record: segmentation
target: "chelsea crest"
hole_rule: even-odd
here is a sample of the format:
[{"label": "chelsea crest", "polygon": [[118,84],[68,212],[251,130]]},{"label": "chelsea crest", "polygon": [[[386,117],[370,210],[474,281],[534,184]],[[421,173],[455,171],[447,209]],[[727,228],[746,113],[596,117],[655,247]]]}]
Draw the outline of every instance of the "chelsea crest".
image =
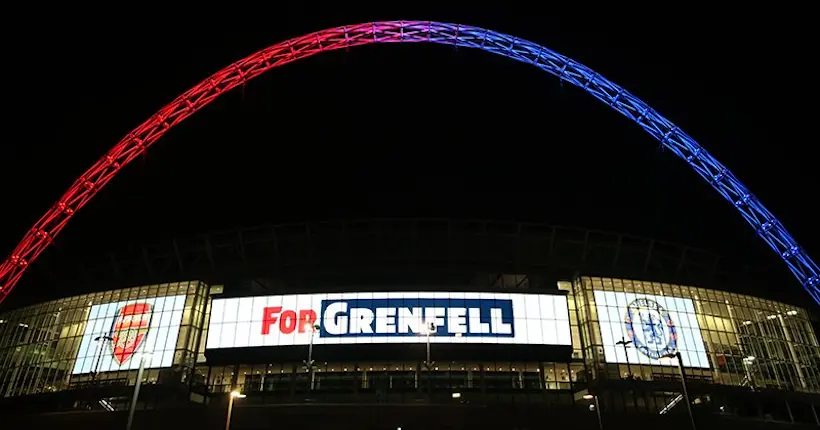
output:
[{"label": "chelsea crest", "polygon": [[654,300],[646,298],[637,298],[628,304],[624,321],[627,334],[637,350],[650,359],[657,360],[665,355],[675,353],[677,349],[677,335],[676,328],[668,311]]}]

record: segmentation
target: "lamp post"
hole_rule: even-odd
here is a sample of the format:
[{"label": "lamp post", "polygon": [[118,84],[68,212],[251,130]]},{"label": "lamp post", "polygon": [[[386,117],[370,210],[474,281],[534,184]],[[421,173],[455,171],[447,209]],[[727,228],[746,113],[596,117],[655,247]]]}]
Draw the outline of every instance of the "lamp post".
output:
[{"label": "lamp post", "polygon": [[754,391],[755,387],[753,377],[753,371],[752,366],[757,357],[753,356],[746,356],[748,357],[743,357],[742,362],[746,376],[747,383],[749,384],[751,390]]},{"label": "lamp post", "polygon": [[229,401],[228,405],[226,422],[225,429],[230,430],[231,420],[232,416],[232,412],[234,400],[238,398],[240,399],[246,397],[246,395],[242,394],[238,391],[232,391],[229,396]]},{"label": "lamp post", "polygon": [[626,340],[623,336],[620,341],[616,342],[616,346],[617,345],[623,346],[626,362],[627,368],[627,376],[631,376],[631,372],[629,360],[627,350],[628,345],[632,344],[634,342],[631,340]]},{"label": "lamp post", "polygon": [[105,342],[109,341],[113,341],[113,337],[106,335],[101,335],[94,338],[98,345],[97,349],[96,360],[94,367],[92,371],[92,381],[96,381],[99,371],[99,367],[101,362],[101,358],[105,347]]},{"label": "lamp post", "polygon": [[304,366],[306,371],[309,375],[309,385],[311,391],[314,385],[313,375],[314,361],[312,358],[314,339],[315,333],[320,330],[320,324],[315,324],[311,327],[311,331],[309,339],[308,357],[306,361],[304,361]]},{"label": "lamp post", "polygon": [[437,328],[435,322],[428,322],[426,326],[426,332],[425,330],[426,338],[426,360],[424,364],[428,371],[430,370],[434,363],[431,359],[431,352],[430,339],[431,335],[436,334]]},{"label": "lamp post", "polygon": [[682,393],[686,404],[687,410],[689,414],[691,426],[693,430],[697,429],[695,422],[690,400],[688,394],[686,382],[684,369],[682,361],[682,357],[680,352],[676,351],[675,353],[666,354],[661,357],[666,358],[676,358],[679,372],[681,378],[682,388]]},{"label": "lamp post", "polygon": [[[430,402],[432,395],[432,384],[430,372],[434,364],[434,363],[431,359],[431,335],[435,334],[437,330],[437,327],[434,321],[429,321],[423,325],[424,334],[426,337],[426,359],[423,364],[427,371],[426,377],[427,385],[427,401]],[[421,367],[417,371],[416,375],[417,381],[421,376]]]},{"label": "lamp post", "polygon": [[146,359],[150,357],[152,353],[144,352],[140,354],[140,364],[138,370],[137,376],[130,406],[129,411],[127,423],[126,430],[131,430],[137,402],[141,386],[145,365]]},{"label": "lamp post", "polygon": [[598,422],[599,426],[599,430],[603,430],[603,426],[600,408],[599,403],[598,396],[594,394],[587,394],[582,397],[587,400],[592,400],[594,401],[594,405],[597,415]]}]

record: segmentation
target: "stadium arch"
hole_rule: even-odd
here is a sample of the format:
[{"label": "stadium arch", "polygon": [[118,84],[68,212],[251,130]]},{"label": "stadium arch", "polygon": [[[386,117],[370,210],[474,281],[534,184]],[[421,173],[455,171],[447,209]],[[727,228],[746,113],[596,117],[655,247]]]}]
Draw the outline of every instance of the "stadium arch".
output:
[{"label": "stadium arch", "polygon": [[634,95],[580,63],[535,43],[502,33],[471,26],[430,21],[383,21],[331,28],[291,39],[261,50],[224,68],[176,98],[126,136],[76,180],[60,199],[29,229],[10,255],[0,266],[0,304],[5,299],[33,261],[49,246],[71,218],[107,184],[121,169],[153,144],[170,129],[224,93],[274,68],[327,51],[378,43],[401,43],[424,42],[478,49],[530,64],[580,88],[632,120],[686,163],[739,211],[744,218],[787,265],[795,277],[816,302],[820,305],[820,269],[771,212],[722,164],[693,139]]}]

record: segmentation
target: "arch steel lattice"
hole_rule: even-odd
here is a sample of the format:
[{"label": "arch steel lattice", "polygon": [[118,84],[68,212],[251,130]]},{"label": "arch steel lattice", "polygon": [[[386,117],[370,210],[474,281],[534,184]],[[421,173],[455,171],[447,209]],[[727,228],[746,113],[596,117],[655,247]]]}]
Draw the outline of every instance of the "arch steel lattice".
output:
[{"label": "arch steel lattice", "polygon": [[587,67],[535,43],[485,29],[457,24],[422,21],[386,21],[331,28],[285,41],[259,51],[221,70],[178,97],[131,132],[88,169],[27,233],[11,254],[0,266],[0,304],[5,299],[28,267],[49,245],[70,219],[123,167],[144,151],[170,129],[224,93],[271,69],[326,51],[376,43],[425,42],[479,49],[530,64],[581,88],[632,120],[685,162],[736,208],[757,233],[786,263],[794,275],[816,302],[820,305],[820,269],[768,209],[724,166],[694,140],[639,99]]}]

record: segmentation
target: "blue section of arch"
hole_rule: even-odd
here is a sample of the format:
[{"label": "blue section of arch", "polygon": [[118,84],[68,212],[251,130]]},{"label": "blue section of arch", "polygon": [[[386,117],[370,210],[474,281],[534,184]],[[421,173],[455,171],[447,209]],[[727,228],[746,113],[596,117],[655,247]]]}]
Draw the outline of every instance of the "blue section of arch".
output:
[{"label": "blue section of arch", "polygon": [[[636,123],[665,147],[688,164],[696,173],[710,184],[721,196],[732,204],[755,230],[758,236],[770,246],[783,260],[799,282],[816,302],[820,305],[820,269],[775,216],[721,163],[692,138],[635,96],[582,64],[535,43],[508,35],[480,28],[462,25],[431,22],[403,22],[397,23],[403,32],[426,31],[429,42],[483,50],[535,66],[546,72],[556,76],[562,81],[576,85]],[[418,41],[418,35],[408,35],[408,41]]]}]

